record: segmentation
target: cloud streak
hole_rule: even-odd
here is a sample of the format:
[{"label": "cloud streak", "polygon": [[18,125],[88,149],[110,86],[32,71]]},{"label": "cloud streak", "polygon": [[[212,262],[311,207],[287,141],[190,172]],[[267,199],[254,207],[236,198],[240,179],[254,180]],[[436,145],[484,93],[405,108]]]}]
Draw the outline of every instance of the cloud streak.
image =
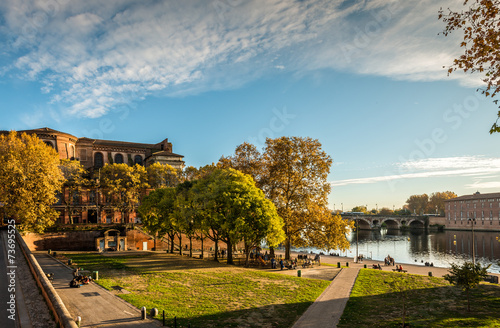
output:
[{"label": "cloud streak", "polygon": [[[385,76],[396,79],[420,81],[448,79],[442,65],[449,65],[456,54],[454,39],[435,36],[443,26],[437,20],[438,6],[431,0],[418,1],[358,0],[345,1],[311,0],[306,1],[284,0],[231,1],[227,0],[177,2],[171,1],[117,1],[19,0],[5,0],[0,5],[0,11],[4,24],[0,30],[6,37],[0,40],[3,49],[1,72],[39,81],[43,84],[42,91],[52,96],[52,102],[69,107],[68,114],[90,117],[101,117],[114,107],[143,99],[149,95],[173,96],[194,94],[210,90],[235,88],[277,70],[304,73],[319,69],[330,68],[364,74]],[[463,79],[464,83],[475,84],[471,79],[457,74],[454,78]],[[461,5],[459,0],[451,0],[439,6]]]},{"label": "cloud streak", "polygon": [[[396,165],[402,168],[402,172],[407,172],[401,174],[362,178],[348,179],[330,182],[332,187],[362,184],[371,184],[381,182],[386,182],[395,180],[410,179],[444,177],[456,176],[454,177],[465,176],[478,177],[500,173],[500,158],[490,158],[471,156],[465,156],[463,157],[437,158],[426,159],[415,161],[411,161],[403,163],[399,163]],[[495,182],[477,182],[467,186],[470,188],[499,188],[500,184]]]}]

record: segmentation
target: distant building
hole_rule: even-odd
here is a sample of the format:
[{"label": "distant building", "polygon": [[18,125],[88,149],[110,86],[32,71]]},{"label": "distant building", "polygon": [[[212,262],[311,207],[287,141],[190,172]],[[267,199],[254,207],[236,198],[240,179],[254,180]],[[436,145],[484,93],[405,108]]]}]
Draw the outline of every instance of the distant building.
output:
[{"label": "distant building", "polygon": [[445,200],[445,227],[451,229],[471,229],[474,222],[475,224],[475,229],[482,230],[500,230],[500,221],[499,217],[500,213],[500,193],[495,193],[481,194],[477,192],[471,195],[466,195],[447,200]]},{"label": "distant building", "polygon": [[[61,159],[78,159],[86,169],[98,168],[102,167],[107,163],[124,163],[130,165],[138,164],[147,166],[156,162],[163,164],[168,164],[177,169],[182,169],[184,166],[183,156],[172,152],[172,144],[167,139],[155,144],[148,144],[108,140],[92,139],[84,137],[78,138],[70,134],[58,131],[46,127],[37,129],[18,131],[19,133],[36,134],[38,138],[53,148],[58,152]],[[0,133],[8,133],[8,131],[0,131]]]},{"label": "distant building", "polygon": [[[183,156],[172,152],[172,144],[167,139],[155,144],[147,144],[85,138],[78,138],[70,134],[58,131],[46,127],[37,129],[18,131],[19,133],[36,134],[38,138],[58,152],[60,159],[70,159],[79,160],[85,168],[91,171],[98,169],[109,163],[124,163],[132,166],[136,164],[148,166],[154,163],[168,164],[177,169],[182,170],[184,166]],[[65,188],[57,195],[58,201],[52,206],[61,214],[56,222],[61,224],[76,223],[107,223],[111,224],[118,223],[134,223],[138,220],[135,213],[121,213],[112,208],[102,193],[95,187],[72,194]],[[71,203],[71,213],[63,203]],[[0,131],[0,134],[6,134],[10,131]]]}]

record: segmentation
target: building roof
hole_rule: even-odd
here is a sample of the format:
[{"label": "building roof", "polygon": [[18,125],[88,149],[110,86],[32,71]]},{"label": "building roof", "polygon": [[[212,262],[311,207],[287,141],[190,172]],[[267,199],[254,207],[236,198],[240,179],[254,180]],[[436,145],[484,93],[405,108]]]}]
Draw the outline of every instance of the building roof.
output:
[{"label": "building roof", "polygon": [[500,198],[500,192],[496,193],[492,193],[482,194],[478,192],[475,193],[471,195],[465,195],[450,199],[444,201],[451,201],[470,200],[484,199],[495,198]]},{"label": "building roof", "polygon": [[185,157],[182,155],[176,154],[171,152],[163,151],[158,151],[160,152],[156,152],[151,155],[152,156],[168,156],[181,157]]}]

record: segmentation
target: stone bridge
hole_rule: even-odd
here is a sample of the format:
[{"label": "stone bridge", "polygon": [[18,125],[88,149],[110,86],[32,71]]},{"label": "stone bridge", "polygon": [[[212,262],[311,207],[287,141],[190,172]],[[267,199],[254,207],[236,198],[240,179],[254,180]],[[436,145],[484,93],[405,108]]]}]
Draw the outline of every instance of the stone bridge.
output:
[{"label": "stone bridge", "polygon": [[393,216],[373,215],[351,214],[342,214],[342,218],[351,221],[357,221],[359,226],[359,230],[371,230],[380,229],[384,223],[388,229],[400,229],[404,227],[409,228],[427,229],[429,222],[428,216]]}]

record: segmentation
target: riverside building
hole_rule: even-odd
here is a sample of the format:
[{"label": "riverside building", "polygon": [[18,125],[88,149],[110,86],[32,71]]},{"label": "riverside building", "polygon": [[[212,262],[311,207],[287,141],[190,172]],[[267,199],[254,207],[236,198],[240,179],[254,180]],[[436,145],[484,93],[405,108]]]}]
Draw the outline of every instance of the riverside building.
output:
[{"label": "riverside building", "polygon": [[480,230],[500,231],[500,193],[494,193],[482,194],[478,192],[471,195],[466,195],[447,200],[445,200],[445,227],[448,229],[472,229],[473,223],[475,229]]}]

